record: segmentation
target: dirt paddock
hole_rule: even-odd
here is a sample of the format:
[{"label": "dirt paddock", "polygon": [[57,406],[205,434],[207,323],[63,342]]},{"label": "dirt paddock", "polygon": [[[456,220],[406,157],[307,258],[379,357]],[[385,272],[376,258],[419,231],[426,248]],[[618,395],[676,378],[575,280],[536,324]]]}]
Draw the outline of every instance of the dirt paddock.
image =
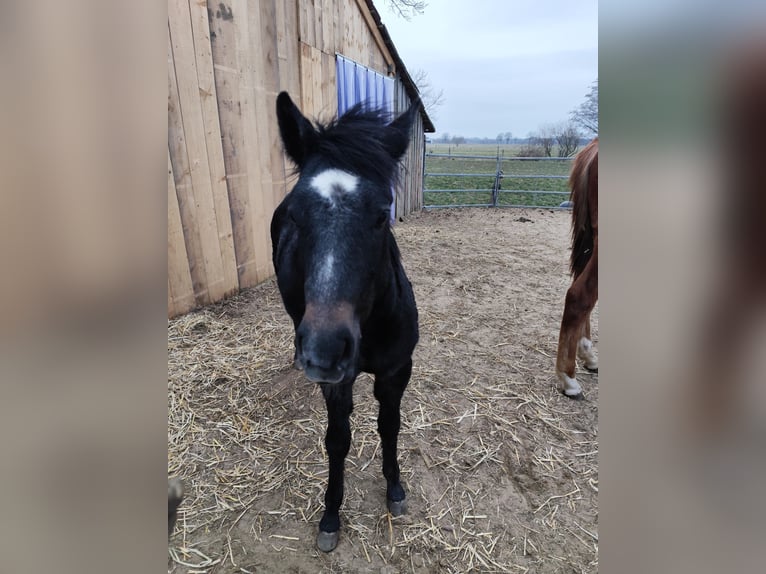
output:
[{"label": "dirt paddock", "polygon": [[[568,279],[570,213],[557,211],[466,209],[420,212],[395,225],[395,231],[419,306],[421,338],[415,353],[412,379],[403,399],[399,451],[403,482],[408,494],[408,515],[392,519],[387,513],[371,377],[362,374],[355,383],[351,450],[346,461],[346,486],[340,543],[333,553],[319,553],[314,544],[327,476],[327,463],[323,444],[326,416],[320,391],[292,368],[292,329],[273,280],[222,303],[168,322],[168,411],[169,475],[183,477],[187,494],[170,545],[169,572],[245,573],[468,572],[595,573],[598,569],[598,376],[578,371],[586,400],[574,402],[558,393],[553,372],[559,326]],[[598,309],[593,312],[593,334],[598,349]]]}]

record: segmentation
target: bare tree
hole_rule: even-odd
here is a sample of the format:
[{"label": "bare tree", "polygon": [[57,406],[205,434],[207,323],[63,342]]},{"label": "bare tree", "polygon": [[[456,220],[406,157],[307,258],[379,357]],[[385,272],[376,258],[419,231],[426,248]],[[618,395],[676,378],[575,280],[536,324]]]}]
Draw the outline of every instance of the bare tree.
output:
[{"label": "bare tree", "polygon": [[414,15],[422,15],[428,4],[422,0],[387,0],[388,8],[397,15],[409,21]]},{"label": "bare tree", "polygon": [[426,71],[422,69],[417,69],[412,72],[411,76],[418,89],[422,101],[426,111],[433,121],[436,119],[436,109],[444,104],[445,100],[443,90],[435,90],[431,84]]},{"label": "bare tree", "polygon": [[581,135],[572,121],[568,122],[561,122],[555,126],[555,140],[557,144],[559,157],[571,157],[576,153]]},{"label": "bare tree", "polygon": [[450,136],[449,132],[445,132],[442,136],[441,138],[443,143],[450,143],[451,139],[451,134]]},{"label": "bare tree", "polygon": [[545,124],[539,128],[539,132],[532,133],[528,139],[531,146],[539,149],[544,157],[551,157],[553,148],[556,141],[556,126],[549,124]]},{"label": "bare tree", "polygon": [[504,136],[506,145],[507,144],[509,144],[512,138],[512,132],[508,131],[509,132],[505,132]]},{"label": "bare tree", "polygon": [[505,134],[500,132],[496,138],[496,142],[499,144],[501,144],[503,143]]},{"label": "bare tree", "polygon": [[570,113],[570,117],[572,121],[589,135],[598,136],[598,78],[592,84],[584,102],[577,108]]},{"label": "bare tree", "polygon": [[457,148],[460,144],[464,144],[466,140],[465,136],[460,136],[457,135],[453,136],[451,141]]}]

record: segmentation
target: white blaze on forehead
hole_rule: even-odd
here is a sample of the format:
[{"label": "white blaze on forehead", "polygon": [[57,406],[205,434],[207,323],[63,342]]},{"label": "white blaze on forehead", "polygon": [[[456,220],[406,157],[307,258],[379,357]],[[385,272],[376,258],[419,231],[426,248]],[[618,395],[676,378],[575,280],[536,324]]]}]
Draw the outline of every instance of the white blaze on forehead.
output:
[{"label": "white blaze on forehead", "polygon": [[337,195],[347,193],[353,193],[357,188],[359,181],[359,177],[338,169],[328,169],[318,174],[311,179],[311,186],[321,196],[333,202]]}]

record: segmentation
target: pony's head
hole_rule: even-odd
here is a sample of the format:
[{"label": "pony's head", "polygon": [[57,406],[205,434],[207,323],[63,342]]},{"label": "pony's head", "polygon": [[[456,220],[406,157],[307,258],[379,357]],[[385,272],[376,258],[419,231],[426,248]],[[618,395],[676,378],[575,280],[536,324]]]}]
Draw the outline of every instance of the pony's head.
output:
[{"label": "pony's head", "polygon": [[376,296],[391,287],[391,265],[386,265],[395,250],[390,232],[390,210],[392,202],[392,186],[399,162],[407,149],[417,106],[413,105],[406,113],[388,124],[382,112],[356,106],[331,124],[314,126],[303,115],[284,91],[277,98],[277,117],[285,151],[299,169],[299,180],[275,212],[271,227],[275,271],[285,305],[295,324],[296,365],[304,370],[309,380],[325,383],[338,383],[352,379],[358,374],[358,359],[362,324],[370,316]]}]

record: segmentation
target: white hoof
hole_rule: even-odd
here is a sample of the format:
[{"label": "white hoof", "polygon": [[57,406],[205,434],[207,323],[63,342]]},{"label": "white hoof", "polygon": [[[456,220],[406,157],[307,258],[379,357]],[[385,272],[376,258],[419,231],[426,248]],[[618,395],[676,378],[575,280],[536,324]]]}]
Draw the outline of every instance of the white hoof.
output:
[{"label": "white hoof", "polygon": [[561,384],[561,389],[564,394],[570,397],[574,397],[582,394],[582,389],[576,379],[568,376],[564,373],[559,372],[557,375],[559,380]]},{"label": "white hoof", "polygon": [[578,341],[577,356],[583,363],[585,368],[590,371],[598,371],[598,359],[594,351],[592,342],[588,339],[583,337]]}]

